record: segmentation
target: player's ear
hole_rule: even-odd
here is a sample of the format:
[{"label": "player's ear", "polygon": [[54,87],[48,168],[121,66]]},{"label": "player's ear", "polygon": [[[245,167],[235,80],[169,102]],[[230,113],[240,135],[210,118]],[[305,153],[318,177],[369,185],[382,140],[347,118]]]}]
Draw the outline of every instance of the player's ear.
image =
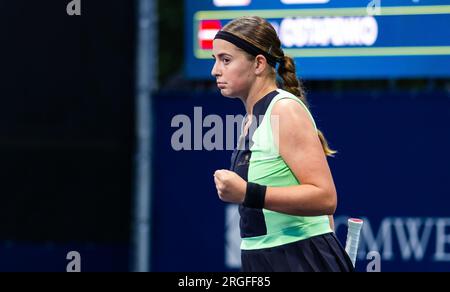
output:
[{"label": "player's ear", "polygon": [[262,55],[257,55],[255,59],[255,73],[256,75],[260,75],[263,73],[267,66],[268,65],[267,62],[266,58]]}]

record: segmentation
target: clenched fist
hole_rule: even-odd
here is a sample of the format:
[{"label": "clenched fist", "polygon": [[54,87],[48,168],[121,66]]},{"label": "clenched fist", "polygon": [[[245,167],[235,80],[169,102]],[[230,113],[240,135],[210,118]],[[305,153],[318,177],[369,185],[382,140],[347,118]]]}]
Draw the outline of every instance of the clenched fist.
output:
[{"label": "clenched fist", "polygon": [[217,170],[214,174],[214,179],[218,194],[220,199],[225,202],[241,204],[244,200],[246,191],[247,184],[245,180],[240,177],[239,175],[234,172],[227,170]]}]

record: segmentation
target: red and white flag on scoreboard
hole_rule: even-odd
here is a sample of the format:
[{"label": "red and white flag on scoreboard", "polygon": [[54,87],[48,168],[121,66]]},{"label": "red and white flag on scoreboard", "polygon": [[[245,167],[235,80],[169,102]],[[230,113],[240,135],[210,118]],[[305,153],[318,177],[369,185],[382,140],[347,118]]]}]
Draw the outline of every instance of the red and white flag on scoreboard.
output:
[{"label": "red and white flag on scoreboard", "polygon": [[200,24],[198,34],[199,45],[200,49],[207,50],[211,50],[213,47],[213,42],[214,38],[218,31],[222,28],[222,23],[218,20],[202,20],[204,21],[200,21]]}]

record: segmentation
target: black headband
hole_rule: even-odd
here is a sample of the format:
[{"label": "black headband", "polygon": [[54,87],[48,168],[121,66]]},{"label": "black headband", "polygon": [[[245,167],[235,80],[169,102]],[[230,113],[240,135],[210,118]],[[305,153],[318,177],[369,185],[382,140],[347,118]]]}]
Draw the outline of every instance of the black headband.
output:
[{"label": "black headband", "polygon": [[245,40],[238,37],[231,33],[224,31],[219,31],[216,35],[214,39],[221,39],[229,42],[233,44],[239,48],[256,57],[257,55],[261,55],[265,56],[266,59],[268,64],[275,68],[276,67],[276,63],[282,63],[283,59],[281,58],[277,58],[274,56],[262,50],[250,43]]}]

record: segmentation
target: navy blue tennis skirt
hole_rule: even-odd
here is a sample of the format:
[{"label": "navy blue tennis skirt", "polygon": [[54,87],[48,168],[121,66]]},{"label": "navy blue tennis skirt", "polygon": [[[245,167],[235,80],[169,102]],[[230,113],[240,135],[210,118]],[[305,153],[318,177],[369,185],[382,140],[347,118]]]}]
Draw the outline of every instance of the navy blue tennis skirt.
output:
[{"label": "navy blue tennis skirt", "polygon": [[327,234],[321,235],[276,247],[254,250],[241,250],[242,272],[353,272],[354,270],[351,260],[333,232]]}]

